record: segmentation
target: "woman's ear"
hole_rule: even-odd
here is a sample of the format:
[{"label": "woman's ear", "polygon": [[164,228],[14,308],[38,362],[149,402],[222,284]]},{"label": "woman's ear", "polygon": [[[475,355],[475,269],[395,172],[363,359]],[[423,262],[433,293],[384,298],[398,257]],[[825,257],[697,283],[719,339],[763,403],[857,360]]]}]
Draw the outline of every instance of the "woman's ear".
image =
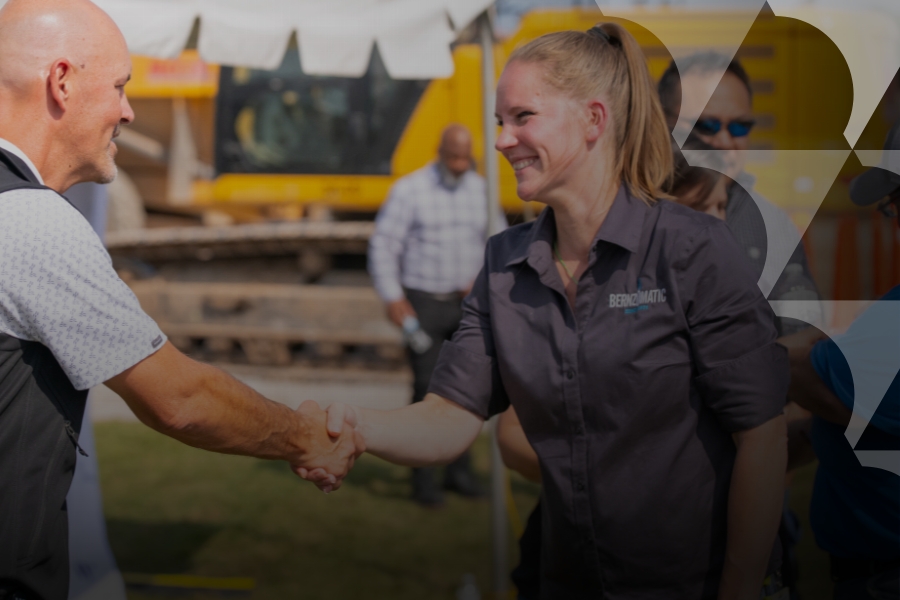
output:
[{"label": "woman's ear", "polygon": [[588,119],[586,131],[586,138],[589,143],[595,142],[603,135],[607,128],[609,121],[608,105],[601,99],[593,99],[589,101],[587,108],[588,110]]}]

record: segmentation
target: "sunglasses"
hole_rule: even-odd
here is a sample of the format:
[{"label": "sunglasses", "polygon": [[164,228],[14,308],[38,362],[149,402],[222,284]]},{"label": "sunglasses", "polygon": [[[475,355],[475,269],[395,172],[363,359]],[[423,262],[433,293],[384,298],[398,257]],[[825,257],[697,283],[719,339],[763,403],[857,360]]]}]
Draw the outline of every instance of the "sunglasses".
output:
[{"label": "sunglasses", "polygon": [[[712,136],[717,134],[723,129],[723,123],[720,119],[712,118],[700,118],[695,125],[695,131],[701,135]],[[755,120],[733,120],[724,125],[730,136],[737,138],[747,136],[755,125]]]}]

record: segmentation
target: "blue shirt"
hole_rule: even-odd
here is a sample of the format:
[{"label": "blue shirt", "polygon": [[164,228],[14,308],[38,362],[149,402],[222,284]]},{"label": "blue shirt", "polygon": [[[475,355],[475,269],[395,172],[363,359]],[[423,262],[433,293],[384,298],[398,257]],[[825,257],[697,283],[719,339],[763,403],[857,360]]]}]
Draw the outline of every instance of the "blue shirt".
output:
[{"label": "blue shirt", "polygon": [[[900,476],[881,469],[861,466],[844,434],[845,428],[815,416],[812,431],[812,443],[820,462],[815,481],[810,515],[812,528],[818,545],[833,555],[848,558],[883,560],[900,559]],[[900,450],[900,377],[895,377],[856,447],[857,450]],[[819,342],[812,350],[810,358],[812,365],[824,382],[847,408],[853,409],[854,387],[849,365],[834,340]],[[899,336],[900,332],[872,321],[872,311],[867,311],[856,320],[845,335],[870,337],[874,344],[881,335]],[[900,285],[886,295],[883,300],[900,300]]]}]

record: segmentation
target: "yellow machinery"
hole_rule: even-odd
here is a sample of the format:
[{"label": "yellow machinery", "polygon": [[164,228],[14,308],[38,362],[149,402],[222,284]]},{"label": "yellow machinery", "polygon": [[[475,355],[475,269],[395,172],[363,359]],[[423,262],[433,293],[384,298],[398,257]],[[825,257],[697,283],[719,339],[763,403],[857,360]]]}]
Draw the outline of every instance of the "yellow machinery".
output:
[{"label": "yellow machinery", "polygon": [[[456,70],[451,78],[431,81],[392,81],[374,52],[368,72],[361,79],[304,76],[295,51],[288,52],[281,68],[272,72],[205,65],[193,51],[172,62],[134,57],[134,77],[127,90],[138,120],[122,134],[119,162],[155,215],[153,226],[172,224],[205,226],[123,230],[106,237],[120,273],[141,279],[132,286],[144,306],[179,347],[206,359],[271,365],[401,363],[402,336],[384,317],[382,305],[366,280],[363,261],[374,215],[396,179],[434,160],[441,130],[451,122],[466,124],[473,133],[476,163],[483,164],[480,46],[460,43],[454,50]],[[778,154],[783,150],[848,150],[843,134],[852,109],[853,87],[849,69],[837,47],[821,32],[803,22],[769,15],[758,17],[737,54],[751,77],[757,123],[749,142],[756,151],[746,169],[760,178],[756,189],[788,211],[800,227],[808,225],[825,190],[831,190],[824,209],[847,215],[847,182],[863,168],[851,157],[833,186],[831,176],[807,177],[802,172],[820,173],[815,157]],[[671,8],[634,13],[671,44],[668,48],[647,29],[629,20],[620,21],[642,45],[653,77],[660,77],[673,56],[704,50],[698,39],[723,48],[742,33],[739,13],[688,11]],[[859,298],[859,274],[870,270],[871,289],[882,289],[900,270],[900,237],[894,243],[893,276],[881,266],[882,244],[874,246],[876,270],[855,258],[857,222],[825,219],[823,231],[839,227],[837,254],[833,234],[819,251],[813,238],[810,258],[823,291],[833,286],[837,296]],[[499,70],[517,45],[551,31],[586,30],[604,18],[598,10],[568,10],[530,12],[516,34],[494,46]],[[510,167],[500,159],[500,197],[503,208],[512,215],[524,212]],[[880,148],[889,124],[882,106],[863,133],[858,148]],[[844,265],[831,266],[835,254],[849,257]]]},{"label": "yellow machinery", "polygon": [[[127,91],[139,116],[133,128],[167,144],[175,143],[172,124],[179,119],[170,107],[173,98],[184,98],[175,105],[188,115],[199,164],[216,165],[216,177],[196,180],[189,193],[174,194],[158,180],[166,170],[124,152],[122,166],[133,176],[150,207],[170,204],[226,211],[243,220],[257,215],[289,218],[302,216],[304,206],[325,206],[334,211],[374,213],[383,201],[393,181],[433,160],[441,129],[450,122],[464,123],[473,131],[476,161],[482,161],[481,123],[480,48],[473,44],[460,44],[454,51],[456,70],[452,78],[427,82],[396,82],[387,77],[376,54],[363,80],[303,76],[294,51],[289,52],[281,71],[267,72],[206,66],[190,51],[177,62],[135,58],[135,75]],[[842,55],[824,34],[800,21],[761,15],[737,53],[752,78],[758,124],[750,139],[755,149],[839,149],[846,146],[842,133],[852,106],[852,82]],[[656,9],[641,16],[674,42],[668,49],[646,29],[628,20],[619,21],[633,33],[644,49],[653,76],[659,78],[674,54],[695,51],[699,31],[720,33],[722,47],[741,33],[736,13]],[[604,18],[598,10],[540,10],[524,16],[518,33],[496,45],[496,63],[501,67],[515,46],[548,32],[569,29],[585,30]],[[748,170],[762,176],[759,190],[789,210],[809,210],[803,189],[796,190],[782,161],[758,157]],[[522,211],[511,169],[501,160],[501,203],[510,214]]]}]

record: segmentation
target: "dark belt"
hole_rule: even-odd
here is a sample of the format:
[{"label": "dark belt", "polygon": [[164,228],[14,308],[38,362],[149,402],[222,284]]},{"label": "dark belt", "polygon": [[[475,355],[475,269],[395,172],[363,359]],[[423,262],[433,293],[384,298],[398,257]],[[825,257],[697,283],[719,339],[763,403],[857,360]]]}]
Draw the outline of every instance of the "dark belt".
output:
[{"label": "dark belt", "polygon": [[889,561],[883,561],[864,559],[851,559],[839,557],[831,555],[831,577],[834,582],[870,577],[894,569],[900,569],[900,559]]},{"label": "dark belt", "polygon": [[407,294],[411,293],[427,297],[435,301],[442,302],[460,302],[465,297],[465,293],[461,291],[457,291],[445,293],[435,293],[411,289],[404,289]]}]

